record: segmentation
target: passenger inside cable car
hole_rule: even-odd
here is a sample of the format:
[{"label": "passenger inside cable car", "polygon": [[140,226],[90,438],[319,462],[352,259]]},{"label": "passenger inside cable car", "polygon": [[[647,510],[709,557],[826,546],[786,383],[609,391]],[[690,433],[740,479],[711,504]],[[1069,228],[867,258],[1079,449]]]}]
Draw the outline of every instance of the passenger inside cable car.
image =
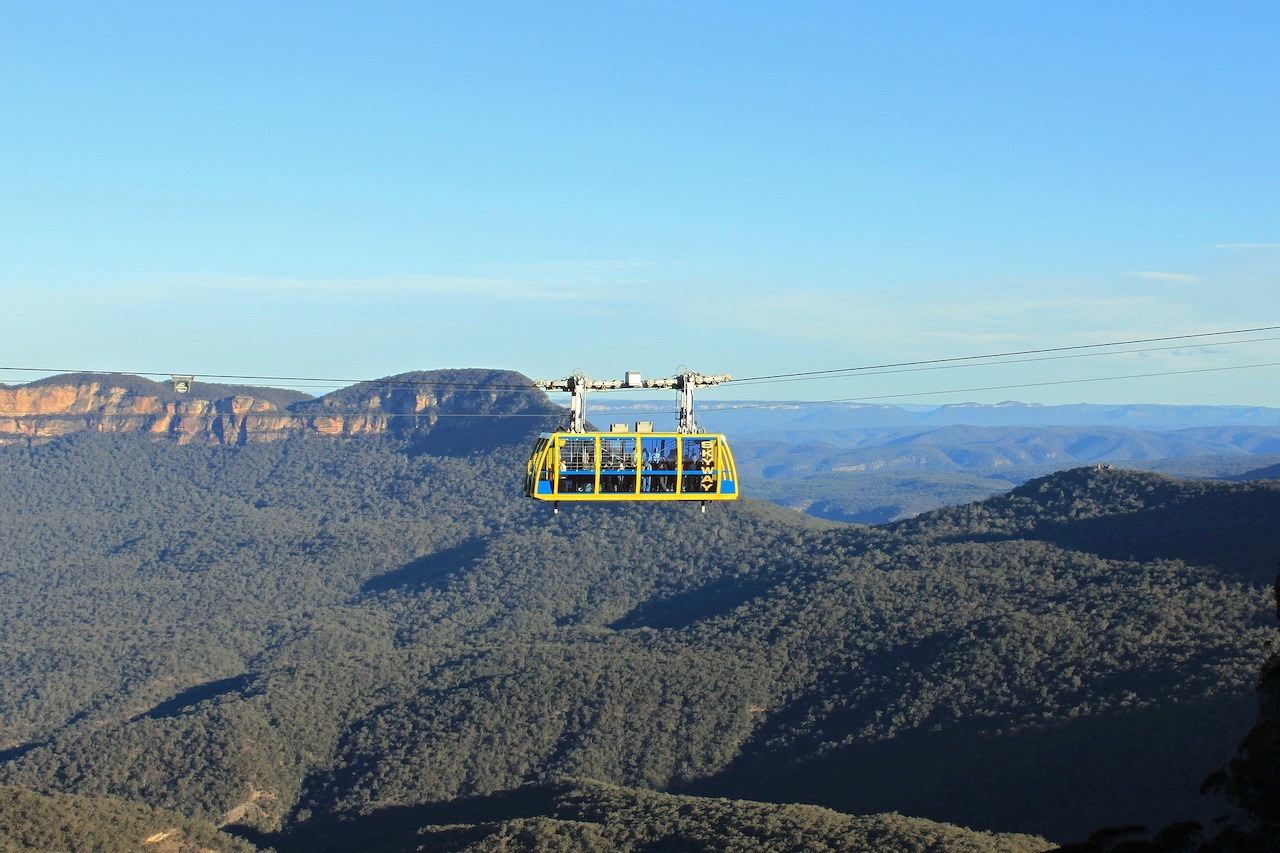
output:
[{"label": "passenger inside cable car", "polygon": [[[535,385],[550,390],[571,392],[569,427],[557,432],[541,433],[527,465],[525,495],[547,501],[608,501],[614,500],[699,501],[731,500],[738,498],[737,472],[727,441],[723,435],[703,433],[693,420],[692,390],[729,380],[728,375],[710,377],[688,371],[674,378],[648,381],[643,387],[676,388],[682,396],[676,431],[654,433],[651,422],[636,422],[632,430],[625,424],[613,424],[609,432],[589,432],[586,421],[585,391],[623,388],[623,382],[591,380],[579,373],[562,380],[538,380]],[[629,373],[624,387],[641,387],[638,373]]]},{"label": "passenger inside cable car", "polygon": [[542,433],[527,468],[526,495],[541,500],[732,500],[738,497],[736,468],[725,436],[705,433],[689,435],[674,433]]}]

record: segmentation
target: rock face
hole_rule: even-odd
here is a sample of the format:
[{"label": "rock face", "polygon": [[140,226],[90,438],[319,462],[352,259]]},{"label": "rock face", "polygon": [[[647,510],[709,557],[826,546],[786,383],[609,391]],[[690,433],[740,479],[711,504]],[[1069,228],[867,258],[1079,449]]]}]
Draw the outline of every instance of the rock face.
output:
[{"label": "rock face", "polygon": [[41,441],[83,430],[110,432],[143,432],[175,438],[179,443],[201,442],[236,443],[285,435],[296,429],[295,418],[269,401],[239,394],[217,399],[206,399],[192,396],[177,400],[120,387],[109,380],[93,380],[0,389],[0,443]]},{"label": "rock face", "polygon": [[510,371],[474,370],[442,370],[410,373],[358,384],[315,399],[297,391],[197,383],[181,395],[170,385],[130,375],[68,374],[17,386],[0,385],[0,444],[42,442],[79,431],[144,432],[182,444],[195,443],[232,445],[274,440],[305,432],[333,436],[424,433],[435,427],[441,418],[554,416],[557,410],[526,376]]}]

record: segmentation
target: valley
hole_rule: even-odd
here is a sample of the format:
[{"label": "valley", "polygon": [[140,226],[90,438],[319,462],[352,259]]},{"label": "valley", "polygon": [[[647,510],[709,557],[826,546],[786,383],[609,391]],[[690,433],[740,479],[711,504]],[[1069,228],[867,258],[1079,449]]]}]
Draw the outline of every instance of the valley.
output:
[{"label": "valley", "polygon": [[525,835],[606,849],[632,849],[674,813],[700,815],[668,840],[713,850],[736,832],[855,839],[867,849],[1038,849],[1120,824],[1160,825],[1231,812],[1230,802],[1199,796],[1200,781],[1228,762],[1255,715],[1254,681],[1277,635],[1272,590],[1280,547],[1280,482],[1191,479],[1097,464],[1036,475],[982,498],[922,509],[880,526],[839,525],[752,498],[699,514],[695,507],[579,505],[556,516],[518,495],[534,417],[479,420],[463,397],[399,432],[337,436],[301,433],[256,443],[179,442],[144,432],[87,431],[0,448],[0,685],[0,783],[55,810],[65,796],[143,806],[236,833],[227,843],[285,850],[355,849],[359,831],[394,826],[377,849],[461,849]]}]

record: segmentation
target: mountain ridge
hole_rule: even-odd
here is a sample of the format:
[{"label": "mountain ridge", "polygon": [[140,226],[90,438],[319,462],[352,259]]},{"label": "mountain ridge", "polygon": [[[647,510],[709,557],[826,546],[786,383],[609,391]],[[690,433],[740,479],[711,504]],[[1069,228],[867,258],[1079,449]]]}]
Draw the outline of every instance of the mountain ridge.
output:
[{"label": "mountain ridge", "polygon": [[316,398],[296,390],[193,382],[185,393],[177,391],[177,382],[163,383],[136,376],[113,374],[63,374],[16,386],[0,385],[0,444],[37,443],[78,432],[137,432],[182,443],[234,445],[276,440],[301,433],[333,436],[427,434],[443,418],[501,416],[551,419],[558,411],[526,377],[512,371],[477,369],[447,369],[412,372],[359,383]]}]

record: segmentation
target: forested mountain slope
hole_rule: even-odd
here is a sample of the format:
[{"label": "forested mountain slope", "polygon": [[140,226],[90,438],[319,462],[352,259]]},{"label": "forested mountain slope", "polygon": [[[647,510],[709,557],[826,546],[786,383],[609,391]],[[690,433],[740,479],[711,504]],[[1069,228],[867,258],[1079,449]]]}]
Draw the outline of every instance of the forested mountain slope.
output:
[{"label": "forested mountain slope", "polygon": [[1275,621],[1266,598],[1280,548],[1280,483],[1190,483],[1122,470],[1074,470],[1031,482],[1005,496],[880,528],[830,527],[749,499],[702,514],[688,507],[574,507],[557,515],[518,497],[527,425],[489,435],[483,452],[462,432],[449,441],[304,436],[246,447],[172,446],[129,435],[79,435],[31,448],[0,449],[0,684],[0,781],[36,790],[108,795],[271,830],[498,792],[569,776],[640,788],[822,804],[854,815],[896,811],[973,827],[1070,839],[1103,825],[1162,822],[1194,807],[1198,780],[1228,757],[1252,713],[1248,690]]},{"label": "forested mountain slope", "polygon": [[0,853],[43,851],[47,853],[204,853],[250,853],[257,848],[243,840],[217,830],[211,824],[154,809],[144,805],[109,799],[93,799],[68,795],[45,795],[10,787],[0,787]]},{"label": "forested mountain slope", "polygon": [[383,810],[364,818],[304,825],[292,834],[270,838],[283,853],[333,853],[355,849],[371,853],[470,851],[594,851],[598,853],[663,850],[715,853],[722,851],[865,851],[869,853],[1035,853],[1051,846],[1043,839],[1022,835],[986,833],[895,814],[855,817],[812,806],[774,804],[681,796],[572,780],[435,805]]}]

